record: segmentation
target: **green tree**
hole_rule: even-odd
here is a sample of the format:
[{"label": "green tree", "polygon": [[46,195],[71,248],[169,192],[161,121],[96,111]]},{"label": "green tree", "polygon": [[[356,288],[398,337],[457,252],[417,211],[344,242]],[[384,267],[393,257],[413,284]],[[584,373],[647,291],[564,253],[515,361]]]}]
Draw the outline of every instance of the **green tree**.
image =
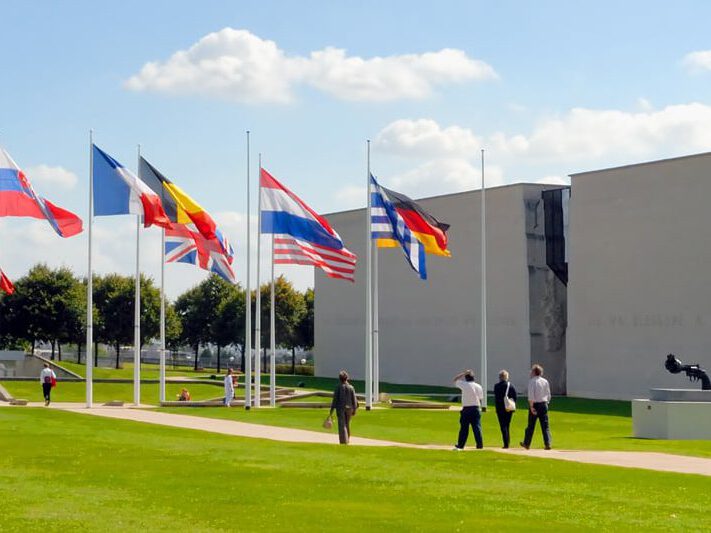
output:
[{"label": "green tree", "polygon": [[[221,371],[220,347],[232,345],[239,348],[244,360],[244,341],[245,331],[244,327],[245,315],[245,305],[246,291],[239,285],[233,287],[226,297],[221,303],[218,308],[216,318],[212,325],[212,338],[218,347],[217,372]],[[242,363],[242,370],[244,370],[244,363]]]},{"label": "green tree", "polygon": [[94,340],[113,346],[116,351],[115,367],[120,368],[120,344],[128,344],[133,342],[134,334],[134,303],[135,291],[133,278],[116,274],[110,274],[93,280],[93,299],[95,308],[101,318],[94,326]]},{"label": "green tree", "polygon": [[[306,312],[306,306],[303,294],[296,290],[291,282],[282,275],[275,279],[275,320],[276,324],[275,339],[277,346],[291,348],[293,353],[297,343],[297,328]],[[261,340],[263,349],[262,360],[262,367],[265,372],[267,367],[266,360],[267,348],[270,344],[271,324],[270,312],[271,308],[271,284],[267,283],[261,286]]]},{"label": "green tree", "polygon": [[3,332],[10,342],[26,341],[31,345],[33,353],[37,341],[52,343],[52,360],[58,343],[65,342],[81,327],[81,313],[82,307],[79,282],[68,268],[51,269],[42,263],[33,267],[26,276],[16,281],[14,294],[2,298]]},{"label": "green tree", "polygon": [[[303,316],[296,329],[296,338],[293,345],[306,349],[312,348],[314,344],[314,288],[308,288],[303,294],[306,311]],[[296,360],[295,347],[292,345],[292,374],[295,373]]]},{"label": "green tree", "polygon": [[182,339],[184,343],[193,347],[195,358],[194,368],[197,370],[199,362],[199,345],[210,342],[214,342],[212,324],[216,321],[220,305],[234,288],[231,284],[214,274],[212,274],[198,285],[190,289],[178,297],[175,304],[175,309],[180,318],[183,325]]}]

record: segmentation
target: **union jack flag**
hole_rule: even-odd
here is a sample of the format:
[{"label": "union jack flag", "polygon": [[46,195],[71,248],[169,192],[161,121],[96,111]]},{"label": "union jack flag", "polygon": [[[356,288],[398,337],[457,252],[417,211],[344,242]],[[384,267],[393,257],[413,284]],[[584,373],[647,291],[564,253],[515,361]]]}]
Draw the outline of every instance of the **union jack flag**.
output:
[{"label": "union jack flag", "polygon": [[[165,229],[166,240],[165,249],[165,256],[166,262],[180,262],[194,265],[206,270],[217,274],[230,283],[236,284],[236,278],[231,266],[233,261],[234,251],[224,235],[216,229],[216,239],[209,240],[204,237],[194,225],[173,223],[171,229]],[[228,250],[228,254],[224,254],[223,250]]]}]

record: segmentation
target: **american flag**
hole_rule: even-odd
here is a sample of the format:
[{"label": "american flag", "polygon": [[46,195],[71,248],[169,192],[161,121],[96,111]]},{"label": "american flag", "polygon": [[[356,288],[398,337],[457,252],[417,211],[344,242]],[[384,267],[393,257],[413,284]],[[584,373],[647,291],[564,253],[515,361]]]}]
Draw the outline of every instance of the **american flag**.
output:
[{"label": "american flag", "polygon": [[357,256],[346,249],[342,240],[325,218],[321,217],[292,192],[270,175],[265,169],[261,169],[260,176],[261,194],[260,198],[261,208],[261,233],[274,235],[274,264],[292,264],[313,266],[322,269],[329,277],[354,281]]},{"label": "american flag", "polygon": [[[166,239],[165,250],[165,256],[166,262],[178,262],[192,264],[206,270],[217,274],[229,282],[235,284],[236,278],[231,266],[233,261],[234,252],[226,239],[219,230],[216,230],[216,239],[208,240],[191,224],[178,224],[174,223],[171,228],[165,230]],[[223,254],[223,249],[229,250],[229,255]]]}]

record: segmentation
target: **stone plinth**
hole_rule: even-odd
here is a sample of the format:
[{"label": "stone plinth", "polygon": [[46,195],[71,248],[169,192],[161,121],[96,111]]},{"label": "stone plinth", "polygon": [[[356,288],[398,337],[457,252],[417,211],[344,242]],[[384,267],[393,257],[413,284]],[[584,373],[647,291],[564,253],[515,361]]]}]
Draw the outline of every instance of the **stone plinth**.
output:
[{"label": "stone plinth", "polygon": [[650,389],[650,400],[657,401],[688,402],[707,402],[711,403],[711,390],[689,389]]},{"label": "stone plinth", "polygon": [[[641,438],[679,440],[711,440],[711,399],[707,401],[664,401],[640,399],[632,401],[632,410],[634,437]],[[658,397],[683,397],[683,394],[678,395],[670,393],[656,393]],[[687,392],[699,393],[707,393],[710,391],[701,391],[695,390]],[[681,390],[676,392],[682,393],[686,391]],[[656,394],[653,389],[652,396]]]}]

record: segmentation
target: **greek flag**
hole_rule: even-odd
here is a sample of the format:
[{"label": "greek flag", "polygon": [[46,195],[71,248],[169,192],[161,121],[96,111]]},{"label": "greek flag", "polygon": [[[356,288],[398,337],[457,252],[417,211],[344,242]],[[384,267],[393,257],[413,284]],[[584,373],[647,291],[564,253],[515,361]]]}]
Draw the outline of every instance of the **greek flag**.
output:
[{"label": "greek flag", "polygon": [[371,238],[375,240],[388,239],[398,241],[410,265],[419,275],[422,280],[427,279],[425,256],[425,248],[408,226],[405,220],[397,211],[388,195],[387,190],[380,186],[374,176],[371,173]]}]

